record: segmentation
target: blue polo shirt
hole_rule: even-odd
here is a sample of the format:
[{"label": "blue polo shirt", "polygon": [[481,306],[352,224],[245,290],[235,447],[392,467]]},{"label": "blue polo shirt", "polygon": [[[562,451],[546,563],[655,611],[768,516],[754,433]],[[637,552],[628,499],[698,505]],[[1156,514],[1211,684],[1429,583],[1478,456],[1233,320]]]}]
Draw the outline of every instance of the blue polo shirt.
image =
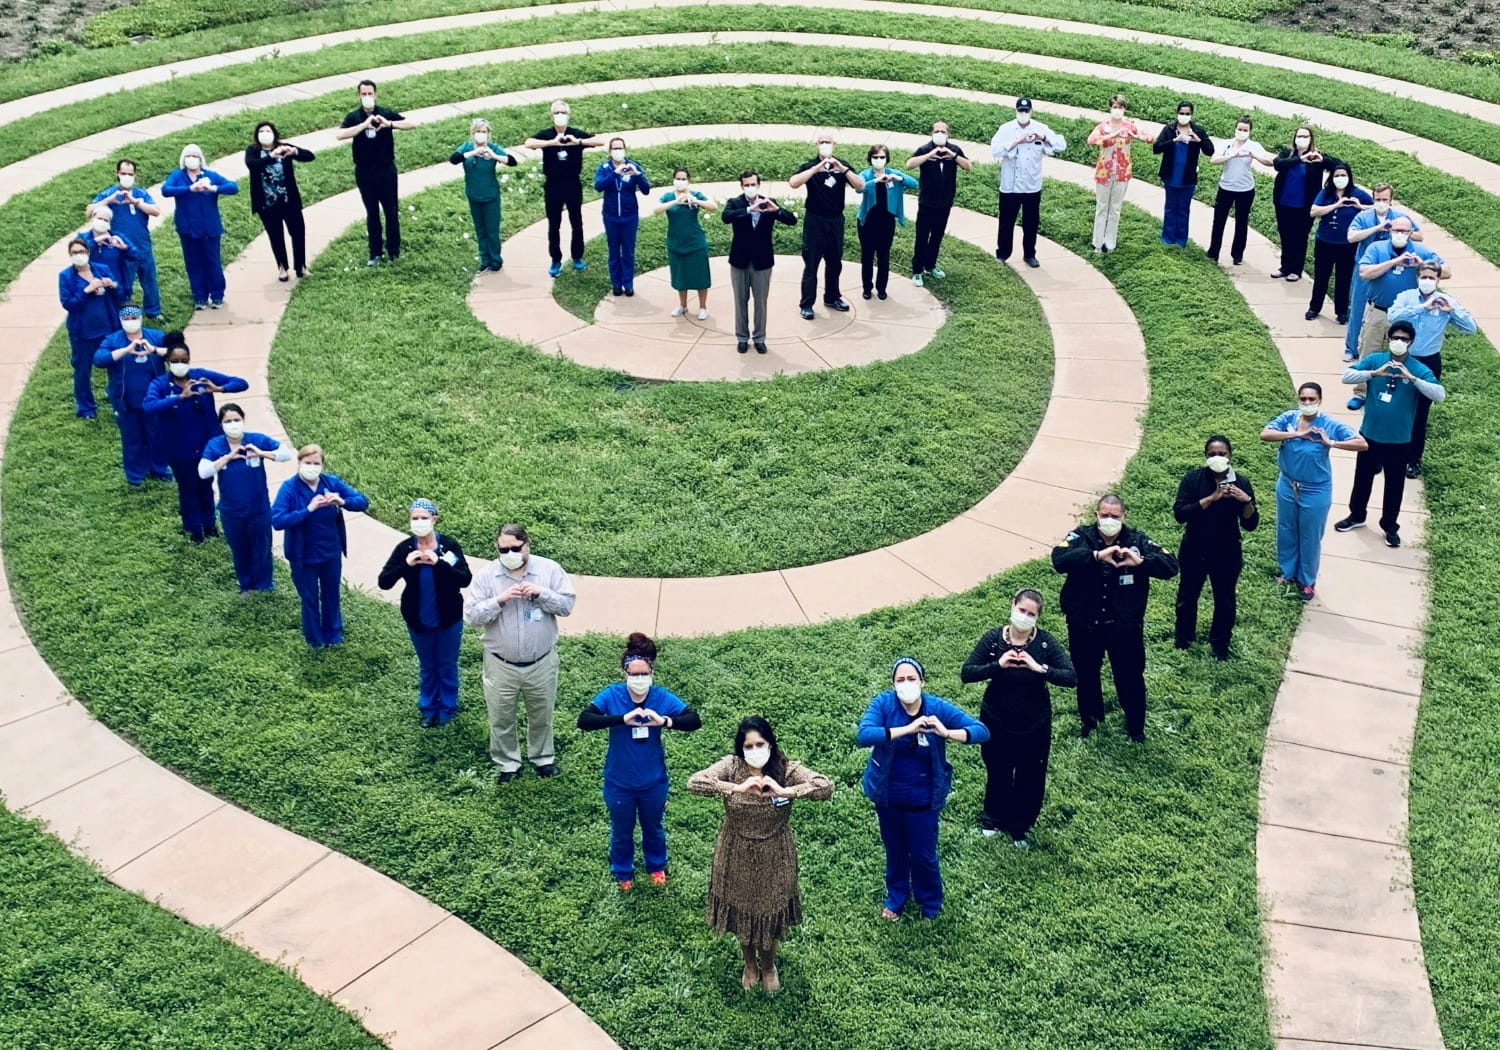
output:
[{"label": "blue polo shirt", "polygon": [[[1360,431],[1368,440],[1385,444],[1401,444],[1410,442],[1418,406],[1424,398],[1412,381],[1396,376],[1379,376],[1370,378]],[[1376,371],[1393,359],[1387,350],[1370,355],[1351,366],[1355,371]],[[1416,360],[1408,353],[1404,366],[1414,377],[1429,382],[1435,382],[1436,378],[1427,366]]]},{"label": "blue polo shirt", "polygon": [[[1302,485],[1318,487],[1331,487],[1332,477],[1329,448],[1313,438],[1298,438],[1279,442],[1278,453],[1278,465],[1281,475],[1288,480]],[[1356,432],[1347,425],[1321,412],[1312,418],[1311,426],[1322,430],[1331,441],[1348,441],[1356,437]],[[1298,410],[1289,410],[1268,423],[1267,428],[1287,433],[1296,431],[1300,417]]]},{"label": "blue polo shirt", "polygon": [[[149,217],[132,204],[117,204],[112,199],[121,191],[117,184],[98,193],[93,199],[93,203],[109,200],[112,212],[111,229],[134,247],[149,253],[153,247],[149,228]],[[131,200],[153,205],[157,203],[148,191],[134,186],[129,192]]]},{"label": "blue polo shirt", "polygon": [[[1421,229],[1420,225],[1405,212],[1393,206],[1384,218],[1380,217],[1371,209],[1363,210],[1354,218],[1349,227],[1351,231],[1360,231],[1381,225],[1386,221],[1393,221],[1400,218],[1406,218],[1411,222],[1411,231],[1416,232]],[[1364,262],[1364,256],[1375,244],[1389,241],[1389,233],[1382,229],[1358,243],[1357,262]]]},{"label": "blue polo shirt", "polygon": [[[1354,219],[1364,213],[1361,209],[1353,206],[1344,206],[1326,214],[1320,218],[1316,236],[1319,241],[1344,245],[1348,245],[1347,232]],[[1314,201],[1314,206],[1327,206],[1345,196],[1353,198],[1366,205],[1373,204],[1373,198],[1365,191],[1356,187],[1350,187],[1342,193],[1336,189],[1325,187]]]},{"label": "blue polo shirt", "polygon": [[[1367,282],[1370,301],[1383,309],[1388,309],[1400,293],[1417,287],[1418,269],[1416,265],[1406,266],[1393,267],[1382,276]],[[1399,251],[1387,240],[1372,247],[1361,257],[1360,266],[1366,266],[1382,264],[1409,250],[1421,260],[1435,259],[1441,266],[1443,260],[1430,249],[1416,242],[1408,242],[1407,247]]]}]

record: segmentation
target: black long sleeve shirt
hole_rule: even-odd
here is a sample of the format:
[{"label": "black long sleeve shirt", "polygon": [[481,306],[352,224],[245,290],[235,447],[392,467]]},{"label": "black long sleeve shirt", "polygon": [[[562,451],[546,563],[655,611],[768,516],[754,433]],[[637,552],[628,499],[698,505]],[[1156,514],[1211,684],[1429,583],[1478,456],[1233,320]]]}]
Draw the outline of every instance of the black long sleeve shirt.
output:
[{"label": "black long sleeve shirt", "polygon": [[[1143,623],[1151,578],[1169,579],[1180,571],[1176,557],[1153,541],[1145,533],[1127,526],[1112,540],[1103,539],[1095,523],[1075,528],[1052,552],[1053,568],[1067,577],[1060,594],[1062,610],[1069,620],[1087,626],[1110,622]],[[1144,563],[1133,567],[1101,562],[1095,556],[1096,552],[1114,545],[1139,551]]]},{"label": "black long sleeve shirt", "polygon": [[[1199,501],[1213,493],[1219,484],[1216,476],[1206,466],[1188,471],[1181,481],[1174,506],[1174,518],[1185,526],[1181,549],[1182,557],[1212,557],[1228,554],[1239,554],[1241,550],[1241,531],[1254,531],[1259,525],[1259,514],[1254,499],[1254,489],[1248,478],[1236,474],[1234,484],[1252,498],[1248,505],[1230,496],[1222,497],[1205,509]],[[1243,515],[1245,505],[1253,508],[1248,518]]]},{"label": "black long sleeve shirt", "polygon": [[[1006,640],[1004,628],[994,628],[984,634],[961,669],[961,680],[966,683],[987,682],[979,716],[993,731],[1028,732],[1050,723],[1051,711],[1049,684],[1067,688],[1076,687],[1077,676],[1066,648],[1048,632],[1037,628],[1025,646],[1014,646]],[[1011,649],[1023,649],[1038,663],[1048,667],[1045,675],[1024,666],[1000,668],[998,662],[1002,654]]]}]

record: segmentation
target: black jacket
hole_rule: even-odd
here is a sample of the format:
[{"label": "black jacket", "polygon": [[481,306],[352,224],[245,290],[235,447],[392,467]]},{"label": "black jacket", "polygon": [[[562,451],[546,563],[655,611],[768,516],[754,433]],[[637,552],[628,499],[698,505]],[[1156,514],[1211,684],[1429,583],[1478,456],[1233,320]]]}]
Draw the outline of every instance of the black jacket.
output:
[{"label": "black jacket", "polygon": [[[1304,199],[1300,206],[1304,210],[1308,210],[1324,186],[1328,173],[1343,162],[1324,152],[1322,163],[1308,164],[1304,176]],[[1287,172],[1296,166],[1304,163],[1293,146],[1282,149],[1272,163],[1275,174],[1273,185],[1273,203],[1279,203]]]},{"label": "black jacket", "polygon": [[[1143,623],[1151,578],[1169,579],[1179,572],[1177,559],[1142,532],[1127,526],[1112,540],[1104,540],[1095,523],[1075,528],[1052,552],[1053,568],[1067,577],[1060,594],[1062,611],[1070,622],[1090,625],[1112,622]],[[1131,567],[1103,563],[1095,557],[1095,552],[1114,545],[1138,551],[1143,560],[1142,565]]]},{"label": "black jacket", "polygon": [[795,225],[797,216],[779,206],[775,212],[763,213],[758,224],[754,223],[743,194],[728,199],[720,212],[722,221],[733,226],[731,246],[728,255],[729,266],[739,268],[768,269],[774,265],[774,251],[772,236],[776,223]]},{"label": "black jacket", "polygon": [[[1173,159],[1173,145],[1179,126],[1174,120],[1164,125],[1153,144],[1153,152],[1160,155],[1159,177],[1164,185],[1170,178]],[[1195,144],[1190,144],[1206,157],[1211,157],[1214,149],[1212,141],[1205,129],[1194,121],[1187,126],[1200,140]],[[1191,157],[1184,170],[1184,176],[1187,185],[1197,185],[1199,164],[1197,157]]]},{"label": "black jacket", "polygon": [[[439,629],[446,629],[462,619],[463,599],[460,590],[471,583],[472,575],[458,541],[437,532],[437,552],[440,560],[432,568],[439,618]],[[419,631],[426,630],[420,622],[418,577],[421,566],[408,565],[405,560],[417,545],[416,537],[408,537],[397,544],[378,577],[377,583],[381,590],[389,590],[399,581],[406,581],[400,600],[401,614],[410,628]],[[444,557],[450,552],[455,556],[451,564]]]},{"label": "black jacket", "polygon": [[[1204,509],[1198,501],[1214,492],[1218,485],[1217,477],[1205,466],[1188,471],[1181,481],[1174,506],[1174,518],[1185,527],[1180,553],[1183,559],[1194,557],[1210,558],[1228,555],[1238,556],[1241,551],[1240,530],[1253,531],[1259,524],[1258,506],[1248,519],[1242,517],[1244,504],[1227,495]],[[1237,474],[1235,484],[1254,500],[1254,489],[1248,478]]]},{"label": "black jacket", "polygon": [[[259,214],[266,208],[266,202],[261,176],[262,170],[273,161],[258,144],[248,147],[245,153],[245,161],[249,174],[252,214]],[[288,206],[300,212],[303,206],[295,175],[295,162],[311,163],[316,157],[313,153],[300,147],[294,147],[297,151],[294,157],[282,158],[282,164],[288,197]],[[278,145],[293,145],[289,143],[278,143]]]},{"label": "black jacket", "polygon": [[1038,627],[1024,649],[1039,663],[1048,667],[1048,673],[1042,675],[1026,667],[998,667],[1000,655],[1012,646],[1004,639],[1004,628],[993,628],[982,636],[961,670],[961,681],[968,683],[988,680],[980,711],[980,718],[992,731],[1021,732],[1050,728],[1051,710],[1049,684],[1070,688],[1077,685],[1077,676],[1066,649],[1054,636]]}]

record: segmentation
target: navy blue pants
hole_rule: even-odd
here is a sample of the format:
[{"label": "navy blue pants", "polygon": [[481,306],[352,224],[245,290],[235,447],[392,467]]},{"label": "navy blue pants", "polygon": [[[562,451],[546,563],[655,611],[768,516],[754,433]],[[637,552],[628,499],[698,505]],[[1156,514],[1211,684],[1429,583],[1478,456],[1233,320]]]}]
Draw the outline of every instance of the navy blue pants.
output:
[{"label": "navy blue pants", "polygon": [[170,469],[167,459],[155,445],[152,438],[147,417],[143,409],[115,406],[116,419],[120,434],[122,449],[122,468],[127,481],[133,484],[139,484],[148,476],[165,477]]},{"label": "navy blue pants", "polygon": [[609,861],[612,875],[618,880],[631,880],[634,870],[634,830],[638,821],[641,828],[642,851],[648,872],[665,871],[667,864],[667,847],[664,823],[664,815],[669,786],[668,781],[638,789],[624,789],[605,781],[603,788],[604,801],[610,815],[611,827]]},{"label": "navy blue pants", "polygon": [[229,547],[240,592],[256,590],[273,590],[272,547],[272,532],[269,509],[248,515],[240,515],[224,511],[221,505],[220,516],[224,537]]},{"label": "navy blue pants", "polygon": [[407,627],[417,657],[419,669],[419,711],[423,717],[434,717],[441,726],[454,718],[458,708],[459,678],[458,658],[464,623],[460,620],[448,627],[435,630],[417,631]]},{"label": "navy blue pants", "polygon": [[1185,186],[1164,185],[1165,200],[1161,238],[1162,242],[1170,245],[1187,246],[1188,238],[1190,208],[1195,188],[1191,185]]},{"label": "navy blue pants", "polygon": [[633,289],[637,235],[639,222],[638,218],[616,219],[606,216],[603,221],[606,236],[609,273],[612,287]]},{"label": "navy blue pants", "polygon": [[76,414],[81,417],[92,418],[96,416],[98,406],[92,387],[93,355],[103,337],[99,335],[76,337],[70,332],[70,358],[73,375],[73,392]]},{"label": "navy blue pants", "polygon": [[220,237],[200,237],[180,236],[185,267],[195,305],[222,301],[225,293],[225,278],[221,262]]},{"label": "navy blue pants", "polygon": [[314,563],[297,560],[289,563],[294,585],[301,599],[301,622],[305,642],[314,648],[339,644],[343,639],[343,624],[340,604],[341,556]]},{"label": "navy blue pants", "polygon": [[899,914],[910,898],[914,896],[924,918],[933,918],[942,910],[943,888],[937,853],[939,811],[930,809],[914,810],[876,805],[879,827],[886,854],[886,908]]},{"label": "navy blue pants", "polygon": [[198,454],[190,458],[171,458],[169,462],[177,487],[179,512],[184,530],[189,534],[200,533],[216,527],[216,520],[213,481],[200,478],[198,472]]}]

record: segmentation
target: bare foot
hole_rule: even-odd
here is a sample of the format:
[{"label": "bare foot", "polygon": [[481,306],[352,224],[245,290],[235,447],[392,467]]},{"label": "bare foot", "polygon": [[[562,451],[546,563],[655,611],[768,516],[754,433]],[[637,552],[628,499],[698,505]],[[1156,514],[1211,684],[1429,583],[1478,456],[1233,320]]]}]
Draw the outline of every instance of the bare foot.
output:
[{"label": "bare foot", "polygon": [[745,991],[749,991],[761,982],[761,974],[758,968],[751,964],[745,964],[742,975],[742,987]]},{"label": "bare foot", "polygon": [[894,922],[898,922],[900,918],[899,914],[888,908],[882,907],[881,917],[886,920]]},{"label": "bare foot", "polygon": [[765,989],[768,995],[774,995],[778,993],[781,987],[777,968],[773,965],[769,971],[764,974],[764,983]]}]

